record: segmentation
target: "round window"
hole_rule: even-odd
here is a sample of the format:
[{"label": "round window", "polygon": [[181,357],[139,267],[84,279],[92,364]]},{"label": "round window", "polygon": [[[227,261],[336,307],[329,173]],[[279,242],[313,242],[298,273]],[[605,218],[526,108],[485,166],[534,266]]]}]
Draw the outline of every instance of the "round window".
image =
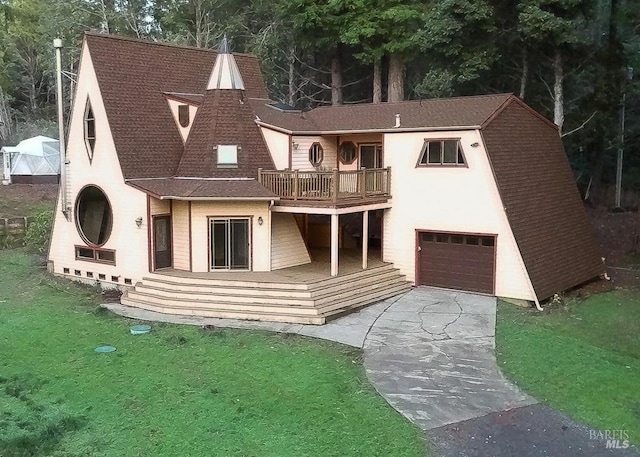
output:
[{"label": "round window", "polygon": [[340,146],[340,161],[344,164],[350,164],[355,161],[356,155],[356,147],[354,143],[350,141],[345,141]]},{"label": "round window", "polygon": [[95,186],[90,185],[83,188],[78,195],[75,207],[75,217],[76,225],[81,236],[88,244],[99,246],[103,245],[108,239],[110,235],[112,226],[112,210],[109,202],[106,196],[102,190]]}]

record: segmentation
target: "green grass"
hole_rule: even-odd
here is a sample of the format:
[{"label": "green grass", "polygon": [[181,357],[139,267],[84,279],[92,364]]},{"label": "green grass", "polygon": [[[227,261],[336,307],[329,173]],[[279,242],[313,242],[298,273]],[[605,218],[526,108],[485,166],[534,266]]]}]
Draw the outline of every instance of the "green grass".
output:
[{"label": "green grass", "polygon": [[[128,331],[133,322],[96,309],[96,291],[52,278],[32,266],[30,257],[19,251],[0,251],[0,453],[3,457],[22,456],[348,456],[420,456],[426,453],[421,432],[386,404],[367,382],[361,362],[361,352],[341,345],[304,338],[258,332],[212,329],[156,324],[150,334],[133,336]],[[103,343],[118,347],[114,354],[97,354],[92,350]]]},{"label": "green grass", "polygon": [[542,401],[565,412],[575,419],[600,430],[626,430],[633,442],[640,444],[640,291],[616,291],[592,296],[580,302],[571,302],[564,306],[552,307],[542,313],[499,302],[496,335],[498,358],[502,370],[526,391]]}]

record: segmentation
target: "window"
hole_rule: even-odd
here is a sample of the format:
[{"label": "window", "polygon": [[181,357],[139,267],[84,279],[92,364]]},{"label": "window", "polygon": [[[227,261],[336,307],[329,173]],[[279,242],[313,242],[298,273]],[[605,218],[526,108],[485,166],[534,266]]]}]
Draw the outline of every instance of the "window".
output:
[{"label": "window", "polygon": [[460,142],[459,140],[425,140],[418,163],[418,166],[442,165],[447,166],[465,166],[466,163]]},{"label": "window", "polygon": [[382,146],[378,144],[364,144],[359,146],[360,152],[360,168],[382,168]]},{"label": "window", "polygon": [[82,246],[75,246],[75,256],[76,260],[80,260],[93,261],[108,264],[115,265],[115,251],[98,248]]},{"label": "window", "polygon": [[189,107],[188,105],[180,104],[182,105],[178,105],[178,119],[180,126],[184,128],[188,127],[190,123],[190,118]]},{"label": "window", "polygon": [[[83,188],[78,195],[75,207],[75,220],[78,231],[81,236],[86,243],[93,246],[101,246],[105,244],[111,233],[113,216],[110,204],[106,196],[100,188],[90,185]],[[80,253],[81,258],[86,253]]]},{"label": "window", "polygon": [[238,163],[238,151],[239,147],[236,145],[218,145],[215,149],[217,152],[217,165],[220,167],[227,167],[232,168],[237,167]]},{"label": "window", "polygon": [[356,147],[354,143],[350,141],[346,141],[341,144],[339,153],[340,161],[344,164],[349,164],[353,163],[356,157]]},{"label": "window", "polygon": [[323,149],[320,143],[316,142],[310,146],[309,151],[309,162],[314,166],[318,166],[322,163],[323,159]]},{"label": "window", "polygon": [[96,139],[96,135],[95,118],[92,109],[91,104],[88,99],[85,110],[84,123],[84,136],[88,155],[90,163],[92,163],[94,152]]}]

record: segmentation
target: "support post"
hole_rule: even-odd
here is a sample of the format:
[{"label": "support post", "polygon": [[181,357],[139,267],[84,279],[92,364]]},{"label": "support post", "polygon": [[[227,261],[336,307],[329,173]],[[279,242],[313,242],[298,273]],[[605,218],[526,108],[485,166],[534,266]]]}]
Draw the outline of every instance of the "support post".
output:
[{"label": "support post", "polygon": [[368,232],[369,226],[368,222],[369,216],[369,211],[367,210],[363,212],[362,239],[361,237],[362,243],[362,268],[365,269],[368,267],[368,237],[369,239]]},{"label": "support post", "polygon": [[331,219],[331,276],[338,276],[339,237],[339,216],[336,214],[332,214]]},{"label": "support post", "polygon": [[297,168],[294,172],[293,181],[293,194],[294,200],[298,200],[299,190],[299,171]]},{"label": "support post", "polygon": [[332,171],[332,200],[335,204],[338,200],[339,188],[339,173],[338,168],[334,168]]}]

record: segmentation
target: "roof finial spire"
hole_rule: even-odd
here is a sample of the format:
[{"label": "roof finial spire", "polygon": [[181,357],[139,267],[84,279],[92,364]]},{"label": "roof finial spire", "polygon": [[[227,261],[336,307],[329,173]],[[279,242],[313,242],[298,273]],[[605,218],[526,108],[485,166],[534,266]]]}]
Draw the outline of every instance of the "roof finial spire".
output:
[{"label": "roof finial spire", "polygon": [[226,33],[221,42],[215,64],[208,82],[207,90],[216,89],[237,89],[244,90],[244,84],[235,60],[233,54],[230,53]]},{"label": "roof finial spire", "polygon": [[230,54],[228,41],[227,36],[228,35],[224,34],[220,45],[219,52],[221,54]]}]

